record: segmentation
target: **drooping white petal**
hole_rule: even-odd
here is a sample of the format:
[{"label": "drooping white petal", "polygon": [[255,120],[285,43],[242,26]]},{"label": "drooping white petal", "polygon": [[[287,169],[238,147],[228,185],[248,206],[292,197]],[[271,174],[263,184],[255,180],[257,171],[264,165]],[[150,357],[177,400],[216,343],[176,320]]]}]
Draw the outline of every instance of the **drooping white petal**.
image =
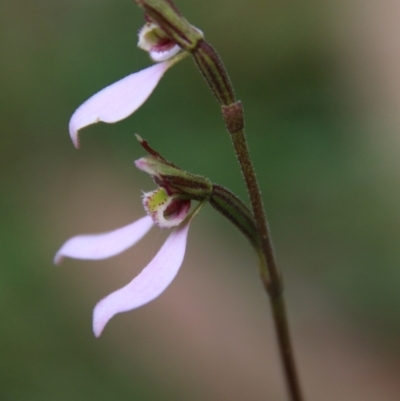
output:
[{"label": "drooping white petal", "polygon": [[121,120],[127,117],[139,108],[147,99],[152,92],[163,75],[172,64],[169,62],[162,62],[128,76],[101,90],[86,101],[75,111],[70,120],[69,127],[70,135],[75,147],[79,147],[78,131],[87,126],[102,121],[108,123],[113,123]]},{"label": "drooping white petal", "polygon": [[178,45],[174,45],[174,46],[166,50],[156,50],[156,49],[149,51],[149,54],[153,61],[158,62],[165,61],[169,59],[178,53],[181,49]]},{"label": "drooping white petal", "polygon": [[126,286],[112,293],[100,301],[96,306],[94,310],[93,321],[93,330],[96,337],[100,336],[105,326],[112,317],[119,313],[128,311],[141,306],[151,301],[160,295],[169,285],[175,277],[183,261],[186,247],[187,237],[189,227],[189,223],[172,232],[153,260],[144,268],[140,274],[136,277]]},{"label": "drooping white petal", "polygon": [[106,258],[117,255],[132,246],[142,238],[150,229],[153,225],[152,217],[146,216],[130,224],[110,232],[100,234],[75,236],[64,243],[55,256],[54,263],[59,264],[64,257],[80,259],[86,259],[97,260]]}]

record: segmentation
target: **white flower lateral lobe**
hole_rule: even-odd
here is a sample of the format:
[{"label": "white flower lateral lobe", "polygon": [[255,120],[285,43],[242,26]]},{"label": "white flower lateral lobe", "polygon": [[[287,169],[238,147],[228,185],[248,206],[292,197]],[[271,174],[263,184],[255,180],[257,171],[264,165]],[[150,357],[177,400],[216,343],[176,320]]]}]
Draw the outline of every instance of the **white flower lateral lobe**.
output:
[{"label": "white flower lateral lobe", "polygon": [[161,78],[168,69],[175,63],[171,60],[158,63],[152,66],[128,76],[103,89],[88,99],[75,111],[70,120],[69,125],[70,136],[75,147],[79,147],[78,131],[87,126],[99,122],[114,123],[126,118],[137,110],[147,99],[153,91]]},{"label": "white flower lateral lobe", "polygon": [[85,260],[98,260],[111,257],[121,253],[137,243],[153,226],[153,222],[150,216],[146,216],[130,224],[107,233],[87,235],[81,235],[73,237],[66,241],[56,254],[54,260],[54,264],[59,264],[64,257]]},{"label": "white flower lateral lobe", "polygon": [[163,293],[173,280],[181,267],[185,254],[188,232],[191,218],[187,223],[172,232],[151,262],[144,268],[140,274],[136,277],[127,285],[109,295],[100,301],[95,307],[93,317],[93,331],[96,337],[100,336],[105,326],[112,317],[121,312],[126,312],[139,307],[153,300]]},{"label": "white flower lateral lobe", "polygon": [[156,225],[162,228],[171,228],[176,227],[182,223],[187,216],[191,205],[190,199],[181,199],[178,194],[169,196],[164,188],[159,188],[154,191],[145,193],[143,197],[143,205],[146,211]]},{"label": "white flower lateral lobe", "polygon": [[151,22],[147,22],[142,28],[139,32],[138,37],[139,35],[138,47],[145,51],[147,51],[153,61],[158,62],[164,61],[169,59],[176,55],[181,49],[177,44],[167,37],[157,24]]},{"label": "white flower lateral lobe", "polygon": [[174,45],[172,48],[164,49],[166,50],[160,49],[155,49],[149,52],[149,54],[152,60],[156,62],[160,62],[168,60],[179,52],[181,49],[178,45]]}]

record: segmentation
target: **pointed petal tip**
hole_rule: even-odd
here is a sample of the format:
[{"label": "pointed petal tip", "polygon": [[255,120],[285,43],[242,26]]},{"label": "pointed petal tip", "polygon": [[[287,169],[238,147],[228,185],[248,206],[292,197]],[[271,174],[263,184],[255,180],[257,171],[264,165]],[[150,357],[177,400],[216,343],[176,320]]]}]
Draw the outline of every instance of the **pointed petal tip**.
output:
[{"label": "pointed petal tip", "polygon": [[138,134],[136,133],[134,134],[139,143],[142,144],[144,142],[143,138]]},{"label": "pointed petal tip", "polygon": [[105,325],[107,322],[104,323],[99,319],[97,311],[97,306],[98,306],[97,304],[93,312],[93,324],[92,329],[95,337],[98,338],[100,337],[104,329]]},{"label": "pointed petal tip", "polygon": [[72,125],[73,121],[72,120],[73,116],[72,115],[71,120],[69,126],[69,130],[71,141],[72,139],[73,144],[76,149],[79,149],[80,145],[79,141],[78,130]]},{"label": "pointed petal tip", "polygon": [[60,265],[64,257],[60,252],[57,252],[53,260],[53,262],[56,266]]},{"label": "pointed petal tip", "polygon": [[82,107],[86,102],[79,107],[75,111],[71,117],[69,123],[69,134],[75,148],[79,150],[80,146],[79,130],[83,128],[88,125],[98,122],[97,121],[90,123],[85,123],[81,111]]},{"label": "pointed petal tip", "polygon": [[148,163],[146,163],[146,160],[143,156],[142,158],[135,160],[134,163],[137,168],[142,171],[144,171]]},{"label": "pointed petal tip", "polygon": [[78,149],[80,148],[80,144],[79,140],[78,133],[77,131],[73,132],[70,132],[70,136],[72,141],[75,148]]}]

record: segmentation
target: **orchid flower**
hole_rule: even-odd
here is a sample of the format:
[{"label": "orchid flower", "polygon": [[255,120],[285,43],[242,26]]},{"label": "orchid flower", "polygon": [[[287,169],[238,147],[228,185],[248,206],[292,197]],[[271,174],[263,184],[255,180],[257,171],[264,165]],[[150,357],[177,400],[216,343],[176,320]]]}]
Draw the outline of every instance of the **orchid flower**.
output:
[{"label": "orchid flower", "polygon": [[[128,225],[110,232],[92,235],[81,235],[73,237],[66,241],[55,255],[54,263],[59,264],[64,257],[79,259],[99,260],[114,256],[126,250],[137,243],[150,229],[154,224],[161,228],[173,229],[167,240],[153,259],[130,283],[101,300],[95,307],[93,317],[93,330],[96,337],[100,336],[105,326],[114,315],[137,308],[157,298],[169,285],[175,277],[183,261],[189,227],[190,223],[203,204],[209,197],[213,186],[206,178],[188,173],[165,159],[144,140],[136,134],[137,139],[145,150],[150,154],[135,161],[136,167],[151,176],[158,185],[158,189],[143,194],[143,205],[147,213],[146,216]],[[190,211],[192,199],[201,202],[194,210]]]},{"label": "orchid flower", "polygon": [[155,224],[162,228],[175,228],[151,262],[130,283],[102,299],[95,307],[93,317],[93,330],[96,337],[100,336],[105,326],[114,315],[140,307],[158,297],[169,285],[175,277],[183,261],[185,252],[189,225],[197,209],[189,215],[190,199],[180,199],[178,195],[169,196],[164,188],[159,188],[152,192],[144,194],[143,203],[148,215],[128,225],[110,232],[100,234],[76,236],[66,241],[56,254],[54,260],[56,264],[60,263],[64,257],[98,260],[114,256],[126,250],[138,242],[149,230]]},{"label": "orchid flower", "polygon": [[[79,259],[99,260],[114,256],[126,250],[137,243],[150,229],[154,225],[173,230],[157,254],[144,270],[127,285],[105,297],[95,306],[93,318],[93,330],[96,337],[100,336],[105,326],[114,315],[137,308],[157,298],[169,285],[175,277],[183,261],[185,251],[189,225],[204,203],[207,202],[235,225],[244,233],[258,252],[259,248],[256,233],[256,228],[250,211],[235,195],[225,188],[211,182],[207,178],[187,172],[167,160],[151,147],[147,141],[136,135],[140,144],[150,154],[135,161],[136,167],[151,176],[158,186],[156,190],[143,194],[143,205],[148,215],[128,225],[110,232],[100,234],[75,236],[65,242],[55,255],[54,263],[59,264],[64,257]],[[200,202],[194,210],[190,211],[192,199]]]},{"label": "orchid flower", "polygon": [[153,91],[164,74],[168,69],[182,59],[186,55],[185,51],[178,54],[181,50],[179,46],[169,39],[158,25],[152,22],[147,22],[139,33],[139,39],[138,46],[148,52],[153,61],[157,62],[157,64],[130,75],[108,86],[97,93],[84,102],[73,114],[69,123],[69,128],[70,136],[75,147],[79,147],[78,131],[87,126],[102,121],[108,123],[113,123],[126,118],[138,109],[147,99]]}]

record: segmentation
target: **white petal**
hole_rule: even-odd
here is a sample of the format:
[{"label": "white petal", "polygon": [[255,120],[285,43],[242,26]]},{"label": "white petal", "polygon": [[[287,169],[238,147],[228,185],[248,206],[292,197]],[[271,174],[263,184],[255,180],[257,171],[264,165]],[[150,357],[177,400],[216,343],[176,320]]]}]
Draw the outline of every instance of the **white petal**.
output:
[{"label": "white petal", "polygon": [[80,259],[90,259],[95,260],[107,258],[119,254],[135,244],[148,232],[153,225],[151,217],[146,216],[131,224],[110,232],[101,234],[76,236],[65,242],[55,256],[54,263],[59,264],[64,257]]},{"label": "white petal", "polygon": [[94,310],[93,321],[93,330],[96,337],[100,336],[105,326],[112,317],[118,313],[125,312],[141,306],[151,301],[160,295],[169,285],[175,277],[183,261],[186,247],[187,236],[189,227],[189,223],[184,226],[172,232],[153,260],[147,265],[140,274],[136,277],[126,286],[112,293],[100,301],[96,306]]},{"label": "white petal", "polygon": [[175,45],[169,49],[164,51],[160,51],[154,50],[149,51],[149,54],[153,61],[159,62],[168,60],[169,59],[178,53],[181,49],[178,45]]},{"label": "white petal", "polygon": [[162,62],[154,65],[150,67],[130,75],[103,89],[94,95],[85,102],[75,111],[70,120],[69,127],[70,135],[75,147],[79,147],[78,134],[79,130],[89,125],[102,121],[108,123],[113,123],[121,120],[127,117],[140,107],[146,100],[152,92],[163,75],[172,64],[168,62]]}]

